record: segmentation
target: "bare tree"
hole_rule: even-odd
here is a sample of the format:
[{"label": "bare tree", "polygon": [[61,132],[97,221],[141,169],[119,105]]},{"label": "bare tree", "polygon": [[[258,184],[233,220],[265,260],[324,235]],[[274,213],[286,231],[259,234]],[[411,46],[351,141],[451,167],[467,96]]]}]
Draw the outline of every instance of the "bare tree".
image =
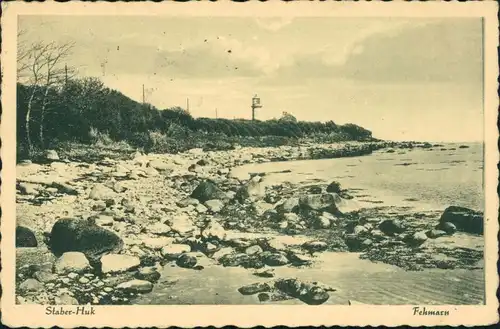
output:
[{"label": "bare tree", "polygon": [[54,42],[49,43],[37,42],[28,44],[20,38],[24,32],[20,31],[18,34],[18,42],[17,65],[18,81],[22,81],[31,86],[30,95],[28,101],[25,119],[26,133],[26,139],[28,146],[28,152],[31,157],[34,151],[30,128],[31,117],[35,96],[41,91],[41,100],[42,106],[40,110],[40,122],[39,133],[40,143],[44,145],[44,139],[43,135],[44,127],[43,121],[48,101],[48,96],[50,88],[60,83],[68,78],[68,74],[74,75],[74,69],[68,70],[67,66],[61,67],[62,61],[69,56],[73,47],[73,43],[58,44]]},{"label": "bare tree", "polygon": [[46,70],[44,78],[44,92],[42,98],[42,105],[40,114],[39,137],[41,145],[44,146],[44,117],[48,102],[48,96],[49,90],[57,84],[66,83],[70,74],[72,78],[76,71],[72,68],[68,68],[66,64],[62,66],[62,61],[70,55],[73,47],[73,43],[66,43],[59,45],[51,42],[43,55],[43,58]]},{"label": "bare tree", "polygon": [[17,35],[17,76],[18,80],[23,76],[29,67],[29,61],[27,60],[31,53],[27,44],[23,37],[25,34],[25,30],[18,30]]},{"label": "bare tree", "polygon": [[19,73],[23,73],[25,71],[30,71],[30,76],[27,82],[32,86],[30,96],[28,100],[27,109],[25,117],[26,136],[26,140],[30,157],[33,155],[33,145],[30,130],[31,114],[33,106],[33,102],[38,89],[39,84],[42,77],[42,71],[44,67],[43,56],[46,47],[41,43],[35,43],[26,48],[25,48],[23,53],[18,52],[18,80],[20,77]]}]

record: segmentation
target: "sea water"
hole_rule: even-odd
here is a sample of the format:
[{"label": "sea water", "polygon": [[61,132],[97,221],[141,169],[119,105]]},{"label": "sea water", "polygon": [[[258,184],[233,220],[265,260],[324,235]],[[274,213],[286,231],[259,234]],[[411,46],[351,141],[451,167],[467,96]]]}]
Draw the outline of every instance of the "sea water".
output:
[{"label": "sea water", "polygon": [[[392,153],[382,150],[368,156],[348,158],[278,162],[245,165],[235,169],[235,174],[244,177],[251,173],[265,173],[264,182],[269,185],[289,182],[303,185],[327,184],[335,180],[352,193],[361,206],[380,205],[411,205],[416,211],[424,209],[443,209],[450,205],[458,205],[480,210],[484,210],[483,175],[483,149],[481,144],[468,144],[469,148],[459,148],[459,145],[447,144],[433,149],[396,150]],[[392,265],[362,260],[357,253],[343,253],[325,252],[320,254],[311,268],[275,267],[276,277],[295,277],[305,280],[318,281],[337,288],[326,304],[346,304],[349,299],[368,304],[480,304],[484,302],[484,272],[480,269],[476,270],[454,269],[450,270],[432,269],[417,272],[407,271]],[[139,297],[134,303],[142,304],[261,304],[256,296],[243,296],[237,290],[244,285],[267,280],[253,275],[251,270],[240,268],[227,268],[213,264],[200,272],[166,265],[160,280],[151,293]],[[283,304],[302,304],[298,299],[277,302]]]},{"label": "sea water", "polygon": [[270,185],[286,182],[298,184],[327,184],[333,181],[337,181],[347,190],[358,191],[358,201],[368,203],[375,200],[386,205],[411,205],[437,209],[443,209],[450,205],[464,206],[484,212],[483,171],[483,149],[482,144],[466,144],[467,148],[459,148],[460,144],[448,144],[430,149],[396,149],[393,153],[389,153],[385,150],[375,152],[371,155],[358,157],[316,160],[309,160],[252,164],[242,166],[236,169],[236,174],[244,175],[248,173],[265,173],[264,182]]}]

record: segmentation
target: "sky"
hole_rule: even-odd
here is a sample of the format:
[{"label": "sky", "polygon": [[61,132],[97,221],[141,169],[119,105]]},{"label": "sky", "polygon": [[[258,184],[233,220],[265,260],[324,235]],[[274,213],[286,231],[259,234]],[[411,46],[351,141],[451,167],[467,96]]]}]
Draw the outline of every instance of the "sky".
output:
[{"label": "sky", "polygon": [[77,67],[79,75],[98,77],[107,85],[138,101],[142,101],[142,87],[144,83],[146,101],[161,109],[177,106],[185,107],[188,97],[191,115],[198,117],[251,118],[251,98],[255,93],[261,98],[262,108],[257,110],[256,118],[263,120],[280,117],[285,110],[300,120],[315,121],[333,121],[339,124],[354,123],[371,130],[376,138],[396,140],[459,141],[479,141],[483,139],[483,88],[482,21],[477,18],[431,18],[271,17],[221,17],[101,16],[19,16],[19,28],[25,31],[23,38],[29,42],[41,41],[74,42],[72,54],[67,60],[69,65]]}]

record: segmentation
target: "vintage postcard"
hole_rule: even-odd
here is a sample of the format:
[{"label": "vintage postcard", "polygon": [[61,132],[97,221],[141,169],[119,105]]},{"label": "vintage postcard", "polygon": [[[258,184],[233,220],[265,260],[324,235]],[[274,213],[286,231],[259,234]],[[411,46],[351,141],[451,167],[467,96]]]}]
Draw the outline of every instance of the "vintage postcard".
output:
[{"label": "vintage postcard", "polygon": [[1,246],[2,322],[13,327],[151,327],[238,326],[403,325],[420,326],[497,324],[498,182],[497,76],[498,10],[496,2],[261,2],[196,2],[182,3],[2,3],[2,143]]}]

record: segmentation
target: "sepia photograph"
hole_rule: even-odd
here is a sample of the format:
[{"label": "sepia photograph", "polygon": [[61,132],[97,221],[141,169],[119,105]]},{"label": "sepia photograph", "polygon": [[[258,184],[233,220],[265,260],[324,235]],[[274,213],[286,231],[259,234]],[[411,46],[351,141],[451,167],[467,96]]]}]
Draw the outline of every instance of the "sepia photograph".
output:
[{"label": "sepia photograph", "polygon": [[485,223],[487,206],[497,215],[496,170],[486,183],[486,147],[496,141],[486,136],[493,130],[494,107],[485,106],[485,18],[478,16],[378,16],[280,15],[279,10],[273,15],[243,15],[49,14],[19,14],[10,36],[16,40],[11,86],[16,100],[9,108],[16,121],[2,123],[15,131],[15,204],[11,226],[15,227],[15,269],[13,285],[16,306],[42,305],[41,315],[94,315],[98,306],[197,305],[254,305],[263,310],[276,305],[298,305],[313,309],[319,305],[363,307],[370,305],[407,305],[407,316],[445,318],[453,311],[439,306],[485,306],[487,302]]}]

